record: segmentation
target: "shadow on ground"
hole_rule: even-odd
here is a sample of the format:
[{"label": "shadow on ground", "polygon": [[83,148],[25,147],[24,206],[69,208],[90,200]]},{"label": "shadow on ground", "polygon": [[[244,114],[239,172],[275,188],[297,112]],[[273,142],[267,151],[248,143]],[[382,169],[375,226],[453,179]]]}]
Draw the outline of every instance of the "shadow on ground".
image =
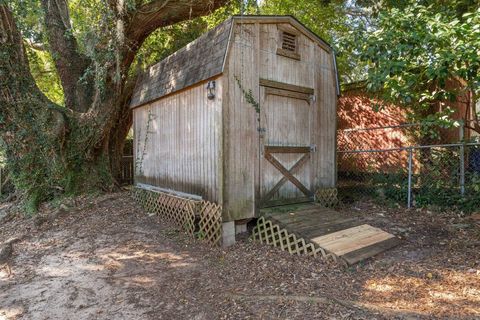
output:
[{"label": "shadow on ground", "polygon": [[[60,215],[51,215],[43,223],[17,216],[0,224],[0,242],[16,236],[23,239],[15,245],[11,263],[13,273],[11,277],[0,270],[0,319],[269,319],[312,319],[475,318],[480,316],[480,258],[473,241],[478,241],[478,227],[470,223],[468,228],[449,228],[451,218],[424,212],[385,210],[369,204],[362,204],[343,210],[361,210],[369,223],[383,228],[404,238],[403,245],[364,263],[347,269],[307,257],[292,256],[274,249],[245,240],[226,250],[211,247],[192,239],[152,216],[147,215],[135,205],[126,192],[79,200],[75,207]],[[48,216],[47,208],[42,215]]]}]

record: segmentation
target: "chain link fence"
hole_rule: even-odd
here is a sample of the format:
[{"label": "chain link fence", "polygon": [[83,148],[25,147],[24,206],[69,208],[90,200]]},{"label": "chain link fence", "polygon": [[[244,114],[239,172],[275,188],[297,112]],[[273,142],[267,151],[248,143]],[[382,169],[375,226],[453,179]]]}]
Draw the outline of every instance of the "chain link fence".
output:
[{"label": "chain link fence", "polygon": [[462,124],[458,123],[457,125],[446,128],[442,128],[429,124],[405,124],[392,126],[348,129],[339,130],[338,135],[338,150],[342,151],[357,150],[383,150],[413,146],[422,145],[433,145],[457,143],[465,139],[467,140],[471,138],[471,131],[465,131]]},{"label": "chain link fence", "polygon": [[480,143],[471,137],[467,143],[464,137],[463,127],[440,131],[439,135],[432,135],[435,142],[452,140],[457,139],[457,143],[415,144],[419,142],[430,141],[426,138],[415,137],[415,131],[419,130],[419,125],[395,126],[397,127],[341,130],[339,134],[339,149],[337,153],[338,173],[338,185],[339,196],[343,202],[349,202],[361,199],[371,199],[403,205],[409,207],[418,207],[433,206],[441,208],[453,208],[466,211],[473,211],[480,209]]}]

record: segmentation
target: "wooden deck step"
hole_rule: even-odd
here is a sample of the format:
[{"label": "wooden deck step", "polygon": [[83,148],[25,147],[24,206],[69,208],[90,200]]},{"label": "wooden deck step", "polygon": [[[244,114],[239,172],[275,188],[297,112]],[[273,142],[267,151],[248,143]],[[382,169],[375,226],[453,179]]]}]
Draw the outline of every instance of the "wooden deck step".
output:
[{"label": "wooden deck step", "polygon": [[323,249],[329,253],[333,253],[337,257],[343,259],[346,263],[350,265],[371,257],[377,254],[387,250],[399,244],[400,240],[393,235],[380,229],[367,224],[362,224],[359,215],[342,213],[323,207],[313,203],[306,204],[275,207],[260,211],[261,215],[277,224],[291,233]]},{"label": "wooden deck step", "polygon": [[375,255],[392,247],[397,245],[399,241],[395,236],[380,229],[366,224],[354,227],[310,239],[314,243],[330,252],[334,253],[337,257],[343,258],[348,264],[353,264],[371,256]]}]

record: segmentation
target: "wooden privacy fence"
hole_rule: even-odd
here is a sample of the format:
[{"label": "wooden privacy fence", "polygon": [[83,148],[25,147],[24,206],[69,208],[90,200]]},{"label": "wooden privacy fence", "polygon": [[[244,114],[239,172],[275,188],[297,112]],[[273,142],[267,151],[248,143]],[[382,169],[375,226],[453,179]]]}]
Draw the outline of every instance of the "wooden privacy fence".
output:
[{"label": "wooden privacy fence", "polygon": [[212,245],[218,245],[221,243],[222,227],[222,207],[214,203],[208,201],[192,199],[156,190],[143,188],[136,186],[133,191],[133,198],[148,212],[155,213],[165,220],[173,224],[184,231],[191,236],[203,240]]}]

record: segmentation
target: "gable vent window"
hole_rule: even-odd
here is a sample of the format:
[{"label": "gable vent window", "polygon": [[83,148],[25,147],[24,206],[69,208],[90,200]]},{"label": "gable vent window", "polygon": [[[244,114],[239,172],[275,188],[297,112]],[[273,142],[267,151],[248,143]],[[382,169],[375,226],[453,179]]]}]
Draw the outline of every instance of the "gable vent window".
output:
[{"label": "gable vent window", "polygon": [[297,60],[300,60],[300,56],[298,48],[298,40],[299,35],[296,32],[288,30],[284,30],[280,29],[278,36],[279,42],[278,40],[277,54],[286,57]]},{"label": "gable vent window", "polygon": [[296,52],[296,35],[287,32],[283,32],[282,35],[282,49],[287,50],[292,52]]}]

